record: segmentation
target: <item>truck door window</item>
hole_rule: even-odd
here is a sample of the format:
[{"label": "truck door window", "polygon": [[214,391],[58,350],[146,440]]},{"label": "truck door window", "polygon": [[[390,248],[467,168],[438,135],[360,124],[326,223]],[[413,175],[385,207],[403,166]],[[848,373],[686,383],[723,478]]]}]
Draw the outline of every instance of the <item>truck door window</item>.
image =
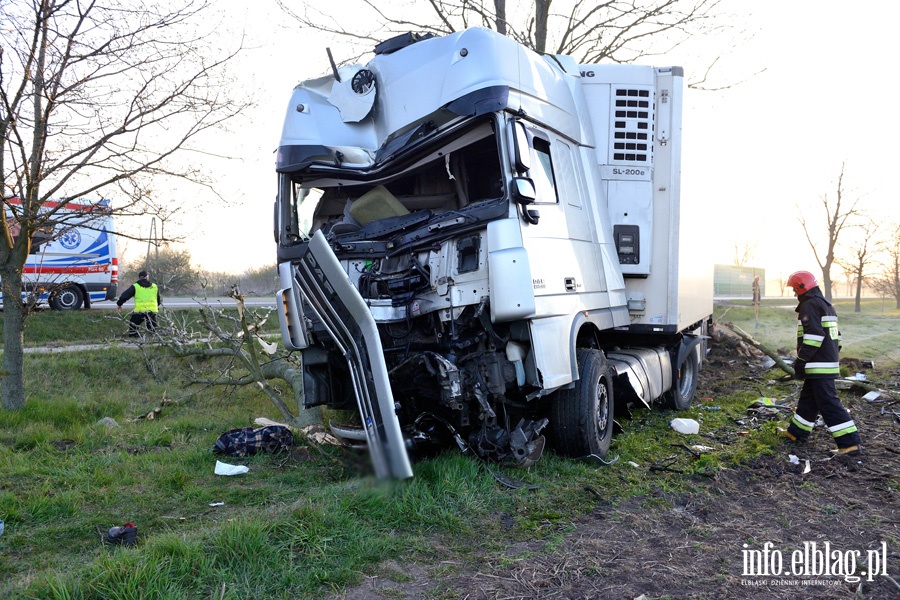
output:
[{"label": "truck door window", "polygon": [[553,144],[554,152],[554,174],[559,193],[566,201],[569,205],[580,208],[582,207],[582,188],[573,164],[573,158],[571,148],[565,143],[559,139],[555,139]]},{"label": "truck door window", "polygon": [[550,143],[542,138],[534,137],[532,143],[534,151],[535,161],[528,173],[535,185],[537,203],[558,203],[553,167],[550,152]]},{"label": "truck door window", "polygon": [[311,232],[315,210],[322,193],[318,190],[301,187],[299,183],[292,182],[288,175],[283,175],[279,191],[280,217],[279,237],[282,245],[290,245],[307,238]]},{"label": "truck door window", "polygon": [[462,152],[462,161],[466,179],[467,197],[470,202],[476,202],[481,200],[499,198],[503,193],[503,185],[501,173],[499,156],[495,140],[491,138],[485,138],[466,147]]}]

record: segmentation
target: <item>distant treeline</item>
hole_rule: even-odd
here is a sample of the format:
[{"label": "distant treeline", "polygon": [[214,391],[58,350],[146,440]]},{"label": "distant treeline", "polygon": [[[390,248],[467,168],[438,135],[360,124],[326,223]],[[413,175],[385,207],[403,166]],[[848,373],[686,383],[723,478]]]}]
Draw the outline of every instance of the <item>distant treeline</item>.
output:
[{"label": "distant treeline", "polygon": [[278,288],[277,270],[274,264],[248,270],[239,274],[205,271],[192,265],[189,251],[160,248],[158,253],[152,253],[149,259],[131,262],[125,265],[119,275],[119,285],[120,291],[135,282],[140,271],[147,270],[151,275],[151,280],[157,284],[164,295],[179,296],[212,297],[227,295],[235,284],[244,296],[257,296],[274,294]]}]

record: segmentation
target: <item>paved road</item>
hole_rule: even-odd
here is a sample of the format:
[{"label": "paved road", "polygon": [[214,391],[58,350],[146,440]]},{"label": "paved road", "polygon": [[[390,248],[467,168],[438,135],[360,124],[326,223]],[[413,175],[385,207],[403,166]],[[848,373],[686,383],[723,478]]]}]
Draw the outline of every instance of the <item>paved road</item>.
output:
[{"label": "paved road", "polygon": [[[215,307],[222,307],[226,308],[235,306],[235,301],[228,297],[198,298],[163,297],[163,304],[165,308],[188,308],[197,307],[205,304]],[[275,307],[274,293],[272,296],[254,297],[245,297],[244,301],[246,306],[253,307]],[[113,301],[102,301],[91,303],[92,309],[115,309],[117,304]],[[132,302],[125,303],[125,309],[133,306]]]}]

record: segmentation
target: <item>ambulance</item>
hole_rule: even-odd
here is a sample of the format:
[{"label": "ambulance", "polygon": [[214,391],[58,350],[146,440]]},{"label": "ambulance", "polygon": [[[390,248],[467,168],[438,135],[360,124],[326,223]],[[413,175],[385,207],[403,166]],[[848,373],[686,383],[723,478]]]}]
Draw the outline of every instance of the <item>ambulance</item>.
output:
[{"label": "ambulance", "polygon": [[[33,239],[32,247],[23,269],[23,300],[36,299],[37,304],[45,304],[55,310],[73,310],[90,308],[93,302],[112,300],[116,298],[118,279],[118,260],[113,216],[108,200],[93,201],[71,201],[61,204],[58,200],[45,203],[42,210],[55,211],[47,226],[37,232]],[[4,201],[11,233],[15,237],[20,229],[14,211],[22,202],[17,198],[8,198]]]}]

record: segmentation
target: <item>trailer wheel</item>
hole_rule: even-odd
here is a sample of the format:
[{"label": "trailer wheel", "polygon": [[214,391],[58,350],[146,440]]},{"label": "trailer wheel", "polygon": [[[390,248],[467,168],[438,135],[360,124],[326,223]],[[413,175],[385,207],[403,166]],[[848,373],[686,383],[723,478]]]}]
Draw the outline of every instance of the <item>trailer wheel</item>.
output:
[{"label": "trailer wheel", "polygon": [[77,285],[67,284],[57,289],[50,295],[49,302],[50,307],[55,310],[76,310],[82,307],[84,299],[83,293]]},{"label": "trailer wheel", "polygon": [[606,357],[601,350],[577,349],[577,359],[580,376],[573,389],[563,389],[558,391],[551,408],[551,416],[554,444],[557,451],[569,457],[578,458],[590,455],[605,456],[610,446],[613,428],[613,397],[612,380]]},{"label": "trailer wheel", "polygon": [[665,393],[663,397],[665,406],[668,408],[676,410],[685,410],[689,408],[691,404],[697,388],[699,375],[699,359],[696,351],[692,350],[685,358],[684,362],[678,367],[672,389]]}]

